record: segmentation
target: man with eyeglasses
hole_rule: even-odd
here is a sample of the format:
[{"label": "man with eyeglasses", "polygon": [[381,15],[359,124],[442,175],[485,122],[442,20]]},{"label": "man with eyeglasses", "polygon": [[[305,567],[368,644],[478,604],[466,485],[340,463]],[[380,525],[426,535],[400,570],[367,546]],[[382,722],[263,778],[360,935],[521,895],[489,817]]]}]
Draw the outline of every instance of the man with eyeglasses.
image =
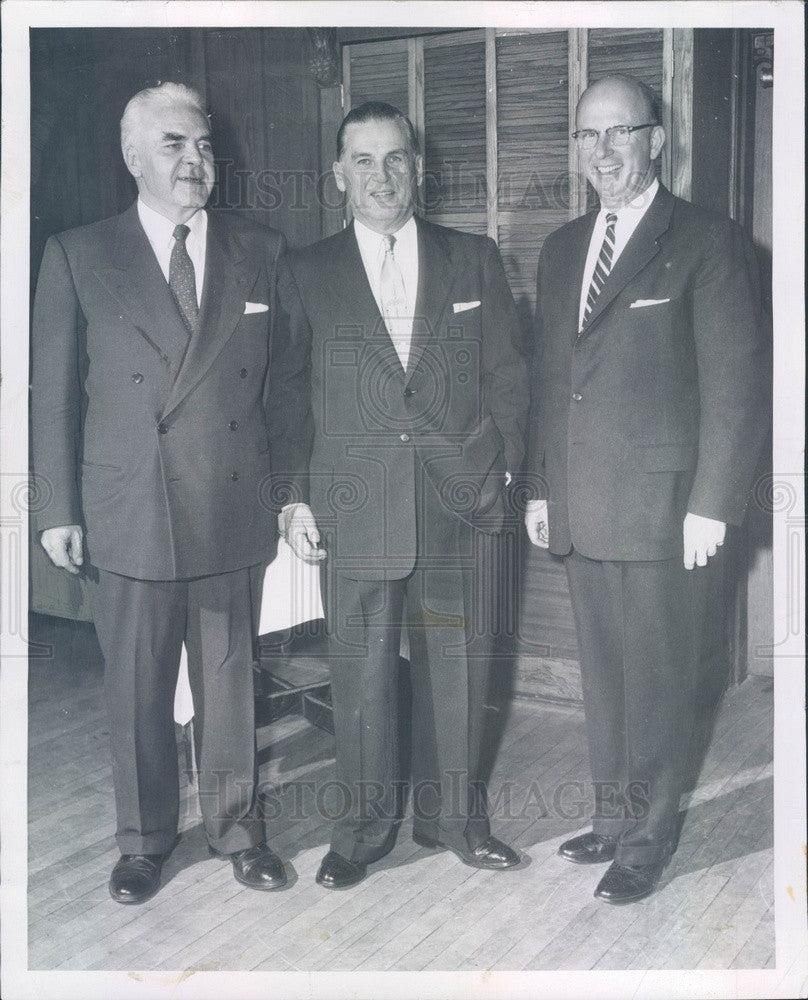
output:
[{"label": "man with eyeglasses", "polygon": [[578,865],[612,861],[594,893],[607,904],[631,903],[652,893],[675,846],[679,800],[688,774],[699,642],[709,590],[720,585],[721,552],[727,524],[740,524],[765,427],[761,411],[768,366],[754,253],[738,225],[675,197],[658,182],[654,165],[666,141],[653,94],[642,82],[620,74],[593,83],[578,102],[574,137],[585,174],[600,198],[600,207],[551,234],[543,245],[538,268],[536,343],[528,468],[545,493],[528,504],[525,521],[531,543],[564,557],[577,629],[595,806],[592,829],[560,845],[560,857]]}]

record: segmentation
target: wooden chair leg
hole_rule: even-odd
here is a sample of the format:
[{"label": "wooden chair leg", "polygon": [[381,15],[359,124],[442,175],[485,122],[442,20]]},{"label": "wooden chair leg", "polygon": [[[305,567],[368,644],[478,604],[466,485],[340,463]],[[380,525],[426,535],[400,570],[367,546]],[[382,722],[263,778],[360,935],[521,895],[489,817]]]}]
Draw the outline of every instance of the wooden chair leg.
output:
[{"label": "wooden chair leg", "polygon": [[182,727],[183,747],[185,758],[185,768],[189,783],[194,787],[198,787],[198,764],[196,758],[196,754],[194,734],[194,720],[192,717],[189,722]]}]

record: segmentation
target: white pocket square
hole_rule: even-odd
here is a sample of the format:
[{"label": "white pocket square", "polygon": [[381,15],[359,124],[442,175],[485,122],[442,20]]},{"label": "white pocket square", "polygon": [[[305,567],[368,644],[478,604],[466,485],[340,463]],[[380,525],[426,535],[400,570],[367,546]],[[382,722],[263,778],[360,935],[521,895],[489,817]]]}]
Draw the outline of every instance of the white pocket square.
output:
[{"label": "white pocket square", "polygon": [[670,302],[670,298],[664,298],[662,299],[640,299],[636,300],[630,304],[629,308],[640,308],[662,304]]},{"label": "white pocket square", "polygon": [[474,301],[453,303],[453,309],[454,313],[457,313],[473,309],[481,305],[481,301],[478,300]]},{"label": "white pocket square", "polygon": [[269,308],[267,304],[247,301],[245,302],[244,315],[249,314],[266,312]]}]

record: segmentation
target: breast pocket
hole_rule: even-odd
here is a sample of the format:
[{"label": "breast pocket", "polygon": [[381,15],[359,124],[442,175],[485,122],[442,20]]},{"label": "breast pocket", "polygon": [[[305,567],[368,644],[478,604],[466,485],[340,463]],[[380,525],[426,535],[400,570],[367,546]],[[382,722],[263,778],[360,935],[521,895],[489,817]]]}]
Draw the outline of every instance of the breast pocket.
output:
[{"label": "breast pocket", "polygon": [[652,298],[644,299],[640,298],[633,300],[629,305],[629,309],[657,309],[666,305],[670,304],[672,298],[668,297],[654,299]]}]

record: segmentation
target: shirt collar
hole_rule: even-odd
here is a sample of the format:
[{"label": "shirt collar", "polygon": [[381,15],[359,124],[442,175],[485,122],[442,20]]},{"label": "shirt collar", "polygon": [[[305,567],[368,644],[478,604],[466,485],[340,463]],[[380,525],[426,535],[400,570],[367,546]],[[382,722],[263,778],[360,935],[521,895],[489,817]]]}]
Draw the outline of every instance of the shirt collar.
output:
[{"label": "shirt collar", "polygon": [[[362,252],[373,255],[380,251],[384,237],[379,233],[372,230],[357,219],[354,219],[354,230],[356,238]],[[414,216],[411,216],[409,220],[398,230],[393,234],[396,239],[396,246],[406,249],[411,246],[417,246],[417,228]]]},{"label": "shirt collar", "polygon": [[[138,216],[144,230],[151,243],[162,246],[170,246],[173,240],[173,235],[176,224],[146,204],[142,199],[138,198],[137,205]],[[190,229],[189,239],[199,239],[205,235],[207,227],[207,216],[204,209],[199,209],[185,224]]]}]

